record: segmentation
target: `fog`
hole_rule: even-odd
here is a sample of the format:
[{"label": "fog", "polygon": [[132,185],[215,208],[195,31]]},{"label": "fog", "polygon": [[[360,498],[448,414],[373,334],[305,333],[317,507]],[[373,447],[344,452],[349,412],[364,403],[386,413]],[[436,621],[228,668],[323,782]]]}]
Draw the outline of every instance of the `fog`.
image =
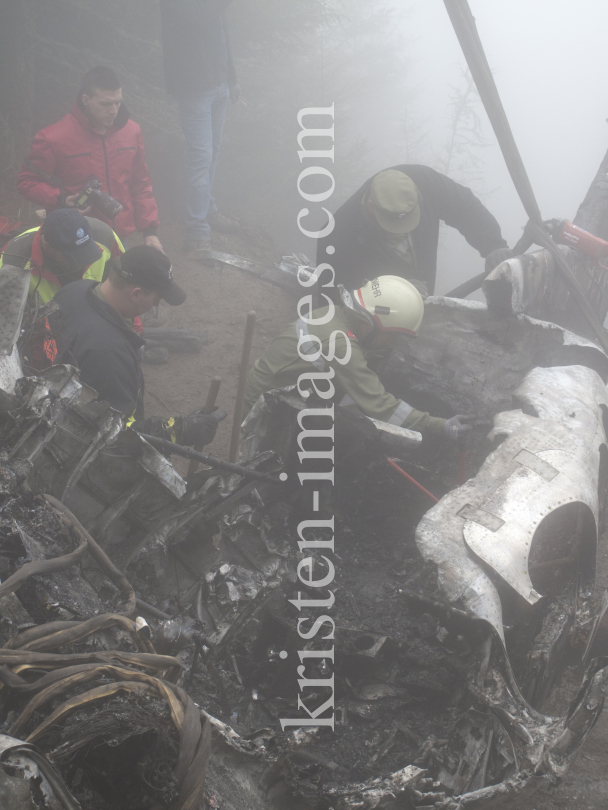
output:
[{"label": "fog", "polygon": [[[608,73],[608,4],[582,0],[575,4],[562,0],[469,0],[495,80],[543,216],[573,218],[608,146],[608,90],[606,80]],[[401,26],[410,43],[413,82],[417,90],[415,102],[421,113],[427,116],[433,137],[439,137],[445,123],[450,84],[466,65],[443,3],[439,0],[416,2],[401,12]],[[487,118],[481,113],[490,143],[484,153],[488,189],[496,189],[483,200],[501,223],[505,239],[512,245],[518,240],[527,218],[511,182]],[[439,261],[438,292],[445,292],[448,286],[482,270],[482,260],[458,235],[443,238]]]},{"label": "fog", "polygon": [[[388,166],[403,163],[425,163],[444,171],[442,150],[450,134],[450,99],[466,83],[466,64],[442,0],[420,0],[396,3],[389,0],[334,0],[337,21],[324,26],[310,39],[308,76],[320,68],[324,82],[309,81],[298,101],[304,107],[336,101],[336,191],[333,201],[335,209],[370,175]],[[604,80],[608,73],[608,4],[582,0],[575,6],[565,0],[469,0],[511,126],[544,218],[573,218],[608,147],[608,101]],[[499,221],[510,246],[518,240],[527,217],[515,191],[482,104],[478,99],[471,104],[480,119],[475,138],[486,145],[466,147],[475,168],[451,166],[446,173],[473,189]],[[458,233],[444,227],[441,235],[436,292],[442,293],[483,270],[483,261]],[[276,212],[268,226],[283,248],[313,252],[298,234],[294,224],[299,199],[294,195],[282,212]],[[361,159],[353,161],[347,149],[359,137],[362,141]],[[407,115],[413,149],[406,142],[404,122]],[[377,25],[374,11],[384,21],[390,9],[394,19]],[[240,4],[233,4],[232,19],[238,18]],[[300,168],[294,150],[292,159],[296,175]]]},{"label": "fog", "polygon": [[[450,134],[450,100],[464,85],[465,62],[442,0],[233,0],[228,9],[237,70],[245,101],[229,109],[214,189],[221,209],[273,238],[277,254],[301,249],[313,260],[315,247],[299,233],[295,220],[301,203],[295,184],[302,166],[297,157],[297,111],[312,106],[336,105],[336,190],[329,207],[335,209],[373,173],[393,164],[422,162],[445,172],[445,143]],[[164,227],[183,227],[183,143],[175,101],[165,93],[158,4],[138,0],[125,4],[79,0],[77,15],[69,4],[36,4],[29,2],[0,5],[8,21],[0,32],[0,67],[14,79],[0,84],[0,193],[5,202],[2,213],[17,216],[21,203],[14,184],[35,132],[61,118],[70,109],[82,74],[94,64],[111,64],[122,78],[126,104],[143,130],[148,161]],[[544,217],[573,217],[608,146],[608,102],[604,85],[608,70],[608,3],[581,0],[576,4],[563,0],[469,0],[505,108]],[[526,219],[481,104],[468,106],[480,119],[474,138],[487,144],[468,149],[474,168],[450,164],[449,175],[471,187],[497,218],[510,245],[516,243]],[[445,228],[441,238],[437,292],[442,293],[483,269],[483,260],[457,233]]]},{"label": "fog", "polygon": [[[510,0],[471,0],[470,4],[500,95],[544,218],[573,218],[608,147],[608,96],[605,78],[608,74],[608,4],[582,0],[575,6],[565,0]],[[413,3],[393,4],[404,52],[394,54],[395,61],[405,55],[406,82],[388,82],[372,99],[364,98],[354,116],[368,144],[371,171],[404,162],[427,162],[441,169],[434,157],[448,136],[450,92],[462,84],[466,64],[442,0],[419,0]],[[471,186],[497,218],[510,245],[517,241],[527,218],[509,176],[482,104],[477,100],[477,108],[487,146],[474,150],[480,166],[474,181],[469,183],[466,173],[450,172],[454,179]],[[444,228],[440,245],[437,292],[442,293],[483,269],[481,257],[456,233]],[[406,156],[402,135],[402,122],[406,109],[419,140],[412,156]]]}]

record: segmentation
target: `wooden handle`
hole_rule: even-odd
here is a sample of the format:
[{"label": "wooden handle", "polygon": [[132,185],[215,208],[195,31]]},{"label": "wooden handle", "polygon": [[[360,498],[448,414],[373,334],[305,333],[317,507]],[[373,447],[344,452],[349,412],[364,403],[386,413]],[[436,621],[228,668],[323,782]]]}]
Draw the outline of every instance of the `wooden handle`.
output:
[{"label": "wooden handle", "polygon": [[222,380],[220,377],[214,377],[212,380],[203,410],[203,414],[208,414],[214,411]]},{"label": "wooden handle", "polygon": [[232,463],[236,462],[238,454],[245,390],[248,373],[249,361],[252,345],[256,319],[256,312],[250,311],[247,315],[237,390],[232,428],[231,441],[229,455],[229,459]]},{"label": "wooden handle", "polygon": [[[221,384],[222,381],[220,377],[213,377],[202,413],[207,414],[212,413],[214,409]],[[187,474],[187,478],[194,474],[198,468],[199,462],[193,459],[190,463]],[[203,447],[195,444],[194,449],[198,452],[202,452]]]}]

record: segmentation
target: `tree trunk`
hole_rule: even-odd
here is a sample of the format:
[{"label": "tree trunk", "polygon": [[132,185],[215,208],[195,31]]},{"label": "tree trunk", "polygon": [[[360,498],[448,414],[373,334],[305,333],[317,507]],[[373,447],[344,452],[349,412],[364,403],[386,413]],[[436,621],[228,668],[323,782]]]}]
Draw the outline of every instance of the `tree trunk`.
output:
[{"label": "tree trunk", "polygon": [[31,137],[33,86],[32,47],[33,15],[32,0],[21,0],[17,2],[8,2],[0,5],[0,75],[2,79],[0,86],[0,197],[7,208],[12,207],[10,202],[18,200],[15,182],[23,157],[23,144],[28,143]]}]

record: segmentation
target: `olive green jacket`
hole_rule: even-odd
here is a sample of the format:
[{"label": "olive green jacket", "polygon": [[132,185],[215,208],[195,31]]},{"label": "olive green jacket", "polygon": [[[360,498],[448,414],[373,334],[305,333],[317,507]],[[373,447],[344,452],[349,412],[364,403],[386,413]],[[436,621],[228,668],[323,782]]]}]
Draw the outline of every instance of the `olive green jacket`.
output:
[{"label": "olive green jacket", "polygon": [[[281,335],[274,339],[265,353],[254,365],[248,377],[245,394],[245,406],[247,413],[263,392],[298,384],[299,378],[301,390],[316,387],[321,396],[330,392],[330,386],[334,386],[333,396],[323,398],[345,407],[356,409],[373,418],[427,434],[442,434],[445,420],[414,409],[385,390],[379,378],[368,366],[365,354],[355,336],[349,331],[343,308],[337,305],[334,315],[325,323],[307,323],[302,319],[289,325]],[[308,320],[322,320],[330,315],[327,307],[313,311]],[[316,380],[310,380],[313,374],[318,375]],[[301,375],[310,375],[301,379]]]}]

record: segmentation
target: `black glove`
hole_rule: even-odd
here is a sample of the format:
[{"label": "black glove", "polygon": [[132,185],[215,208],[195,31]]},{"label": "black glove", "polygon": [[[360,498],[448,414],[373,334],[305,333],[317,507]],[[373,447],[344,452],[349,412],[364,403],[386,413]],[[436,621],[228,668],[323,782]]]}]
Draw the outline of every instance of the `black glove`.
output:
[{"label": "black glove", "polygon": [[544,221],[542,224],[545,231],[556,241],[557,241],[560,234],[562,230],[564,223],[563,219],[552,218],[552,219]]},{"label": "black glove", "polygon": [[455,415],[446,421],[443,428],[445,436],[456,443],[460,447],[465,446],[470,436],[472,429],[473,416],[463,415]]},{"label": "black glove", "polygon": [[223,411],[219,411],[209,414],[202,414],[200,410],[183,417],[179,417],[175,418],[175,437],[177,443],[186,446],[197,446],[202,447],[211,443],[215,436],[219,422],[226,418],[227,412]]},{"label": "black glove", "polygon": [[502,247],[494,250],[485,258],[485,271],[487,275],[502,262],[512,257],[513,255],[512,251],[507,247]]}]

